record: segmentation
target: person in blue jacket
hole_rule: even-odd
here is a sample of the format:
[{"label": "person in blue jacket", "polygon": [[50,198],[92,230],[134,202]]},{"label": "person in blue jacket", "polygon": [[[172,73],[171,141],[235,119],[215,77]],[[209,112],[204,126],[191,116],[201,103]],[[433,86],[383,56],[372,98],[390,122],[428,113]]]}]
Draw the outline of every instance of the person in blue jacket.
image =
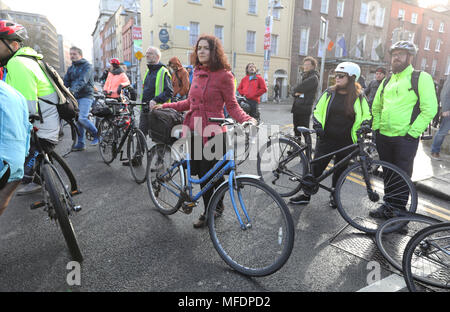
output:
[{"label": "person in blue jacket", "polygon": [[21,94],[13,88],[0,80],[0,216],[8,205],[15,191],[20,184],[24,174],[24,163],[30,147],[30,133],[32,126],[29,121],[28,114],[29,116],[27,102]]},{"label": "person in blue jacket", "polygon": [[76,47],[72,47],[70,50],[70,55],[72,63],[67,72],[64,78],[64,83],[69,89],[77,100],[79,105],[79,116],[77,124],[80,133],[77,144],[73,147],[72,151],[82,151],[86,149],[85,144],[85,131],[87,130],[93,135],[94,139],[90,145],[97,145],[99,142],[98,132],[96,127],[88,118],[90,110],[94,100],[94,91],[93,68],[91,64],[87,60],[83,58],[82,50]]}]

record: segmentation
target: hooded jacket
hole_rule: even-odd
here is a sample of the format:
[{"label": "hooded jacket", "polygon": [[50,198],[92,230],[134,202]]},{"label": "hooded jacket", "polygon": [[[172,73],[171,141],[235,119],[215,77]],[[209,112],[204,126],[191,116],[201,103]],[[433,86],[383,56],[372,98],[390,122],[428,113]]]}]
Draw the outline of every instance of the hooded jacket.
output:
[{"label": "hooded jacket", "polygon": [[177,95],[184,96],[188,94],[189,93],[190,85],[189,74],[185,68],[182,65],[180,61],[177,57],[174,57],[170,59],[169,63],[175,65],[177,69],[172,73],[172,77],[173,95]]},{"label": "hooded jacket", "polygon": [[[27,100],[28,108],[30,114],[38,114],[40,110],[44,122],[36,121],[33,125],[40,130],[36,133],[39,138],[48,140],[56,144],[58,141],[58,137],[60,126],[60,120],[56,105],[52,105],[38,99],[42,99],[56,104],[59,100],[57,94],[53,86],[37,62],[33,58],[41,59],[44,57],[29,47],[23,47],[17,51],[5,66],[7,70],[6,83],[18,90]],[[31,56],[34,58],[24,57],[21,56]]]},{"label": "hooded jacket", "polygon": [[120,96],[117,91],[118,91],[119,86],[125,87],[130,85],[130,82],[127,76],[124,71],[121,67],[115,68],[113,67],[108,74],[103,90],[107,92],[112,92],[112,94],[107,96],[113,98],[117,98]]},{"label": "hooded jacket", "polygon": [[77,99],[86,98],[93,98],[94,90],[93,67],[86,59],[82,58],[81,60],[73,62],[72,65],[68,69],[66,74],[64,78],[64,85],[69,88],[69,89]]},{"label": "hooded jacket", "polygon": [[294,96],[294,101],[291,113],[300,113],[307,112],[310,114],[313,105],[315,101],[317,89],[319,84],[319,72],[315,71],[304,72],[302,76],[302,82],[294,88],[293,93],[302,93],[304,96]]}]

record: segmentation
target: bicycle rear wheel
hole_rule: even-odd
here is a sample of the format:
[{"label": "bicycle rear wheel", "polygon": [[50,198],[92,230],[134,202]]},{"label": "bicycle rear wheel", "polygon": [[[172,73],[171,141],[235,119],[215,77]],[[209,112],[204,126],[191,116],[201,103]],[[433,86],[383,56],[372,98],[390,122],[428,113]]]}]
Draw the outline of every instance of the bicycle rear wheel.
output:
[{"label": "bicycle rear wheel", "polygon": [[[365,175],[361,161],[351,166],[344,171],[338,180],[335,191],[335,197],[339,212],[345,221],[357,229],[366,233],[375,234],[380,224],[391,216],[374,217],[370,215],[384,204],[386,211],[396,216],[396,211],[416,212],[418,199],[417,192],[410,178],[401,169],[387,162],[376,160],[372,160],[366,163],[368,167]],[[400,223],[389,227],[390,232],[395,231],[404,226]],[[369,186],[373,192],[368,191]]]},{"label": "bicycle rear wheel", "polygon": [[172,148],[165,144],[155,144],[149,152],[147,176],[147,186],[149,194],[157,210],[165,215],[170,215],[176,213],[180,207],[180,195],[185,186],[185,175],[183,165],[174,165],[181,160],[179,154]]},{"label": "bicycle rear wheel", "polygon": [[117,154],[116,150],[119,138],[117,132],[118,132],[113,123],[112,120],[106,118],[101,121],[99,128],[100,128],[99,134],[101,134],[100,139],[99,148],[100,154],[103,160],[107,164],[111,164],[114,160]]},{"label": "bicycle rear wheel", "polygon": [[147,177],[148,161],[148,148],[145,136],[142,131],[137,128],[132,130],[128,137],[127,148],[127,156],[130,163],[130,167],[131,173],[136,183],[141,184],[145,182]]},{"label": "bicycle rear wheel", "polygon": [[53,209],[58,223],[60,227],[69,250],[74,261],[82,262],[83,258],[72,224],[69,218],[69,214],[71,209],[65,189],[66,188],[58,177],[58,173],[48,164],[44,164],[42,170],[42,175],[44,182],[44,189],[48,194],[49,203],[47,202],[49,209]]},{"label": "bicycle rear wheel", "polygon": [[55,151],[52,151],[48,154],[50,161],[55,168],[58,172],[63,182],[66,187],[71,193],[79,190],[78,189],[78,188],[76,179],[72,171],[62,157],[58,155]]},{"label": "bicycle rear wheel", "polygon": [[300,153],[292,157],[292,155],[300,150],[300,146],[296,143],[286,138],[279,138],[268,141],[266,145],[261,149],[257,156],[257,171],[259,176],[282,197],[289,197],[295,195],[301,188],[301,178],[308,173],[308,162],[304,154]]},{"label": "bicycle rear wheel", "polygon": [[[288,208],[282,198],[272,189],[263,182],[253,178],[237,177],[235,186],[233,190],[235,201],[231,199],[228,182],[224,184],[215,191],[208,208],[208,223],[210,236],[215,248],[223,260],[234,269],[242,274],[250,276],[266,276],[272,274],[281,268],[287,261],[292,251],[294,240],[294,227],[291,215]],[[233,202],[235,202],[240,217],[245,225],[245,229],[242,228],[234,208]],[[242,204],[246,207],[247,216],[243,213]],[[217,209],[217,207],[224,207],[224,209]]]},{"label": "bicycle rear wheel", "polygon": [[449,290],[450,288],[450,223],[446,222],[430,226],[420,231],[410,239],[406,247],[402,261],[405,281],[410,291],[417,291],[418,288],[413,279],[416,279],[429,285]]},{"label": "bicycle rear wheel", "polygon": [[[409,216],[394,218],[388,220],[382,224],[381,224],[376,233],[376,243],[379,250],[386,260],[397,270],[402,271],[402,263],[403,253],[408,242],[413,235],[424,228],[441,221],[425,216],[416,214],[412,214]],[[406,230],[406,224],[407,226],[407,233],[400,233],[391,231],[392,228],[397,228],[399,224]]]}]

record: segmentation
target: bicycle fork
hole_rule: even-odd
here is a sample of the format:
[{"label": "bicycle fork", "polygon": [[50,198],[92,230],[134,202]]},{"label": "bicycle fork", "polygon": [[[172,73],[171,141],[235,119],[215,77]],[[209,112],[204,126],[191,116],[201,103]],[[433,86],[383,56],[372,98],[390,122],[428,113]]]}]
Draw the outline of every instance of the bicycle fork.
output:
[{"label": "bicycle fork", "polygon": [[[252,224],[244,203],[242,196],[242,193],[240,192],[240,188],[237,182],[236,176],[234,171],[231,171],[229,177],[229,181],[228,183],[229,187],[229,191],[232,204],[237,217],[240,224],[241,229],[245,231],[246,230],[251,228]],[[239,203],[247,221],[244,223],[240,214],[237,204],[234,192],[236,190],[238,197]]]}]

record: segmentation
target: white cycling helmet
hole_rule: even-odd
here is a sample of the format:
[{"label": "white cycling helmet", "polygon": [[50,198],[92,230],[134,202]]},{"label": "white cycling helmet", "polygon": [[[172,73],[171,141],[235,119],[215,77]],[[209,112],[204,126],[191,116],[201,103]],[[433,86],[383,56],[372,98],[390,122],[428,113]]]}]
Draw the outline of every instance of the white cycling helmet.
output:
[{"label": "white cycling helmet", "polygon": [[340,72],[341,73],[345,73],[349,75],[350,76],[355,76],[355,81],[358,81],[359,77],[360,79],[361,71],[360,66],[352,62],[342,62],[344,63],[340,63],[335,70],[336,73]]}]

